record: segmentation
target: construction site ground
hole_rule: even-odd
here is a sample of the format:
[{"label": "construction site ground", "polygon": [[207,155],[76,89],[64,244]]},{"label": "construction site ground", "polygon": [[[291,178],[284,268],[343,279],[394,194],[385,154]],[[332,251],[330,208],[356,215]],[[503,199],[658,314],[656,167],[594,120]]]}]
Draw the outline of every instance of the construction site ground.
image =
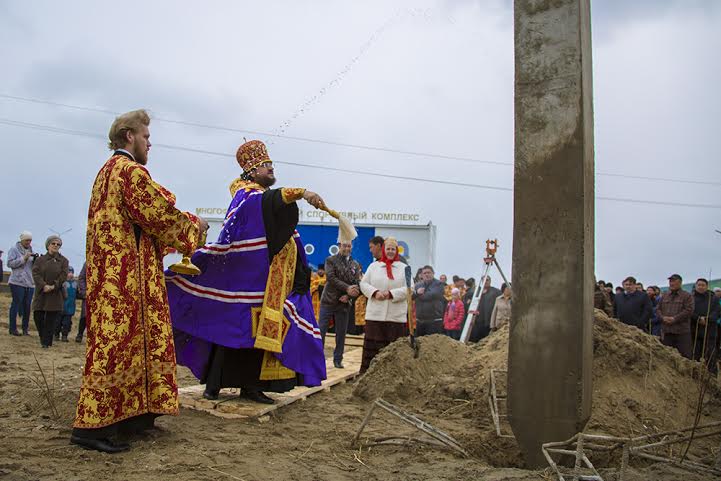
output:
[{"label": "construction site ground", "polygon": [[[7,336],[8,295],[0,293],[0,431],[5,447],[0,462],[0,478],[10,480],[197,480],[470,480],[554,480],[550,470],[526,470],[514,439],[497,437],[488,402],[488,376],[491,368],[505,369],[509,329],[501,329],[479,345],[465,346],[440,335],[420,339],[420,356],[415,359],[406,339],[400,340],[382,352],[364,375],[256,417],[232,419],[211,415],[201,410],[182,408],[179,416],[163,416],[156,421],[157,428],[134,440],[131,451],[110,456],[68,444],[84,359],[84,343],[56,343],[51,349],[41,349],[33,327],[30,337]],[[626,436],[681,427],[692,423],[698,386],[694,366],[650,337],[596,313],[594,348],[594,407],[586,432]],[[372,401],[381,397],[453,436],[472,455],[467,459],[454,452],[426,445],[370,446],[367,442],[374,437],[395,436],[421,437],[420,432],[383,411],[376,411],[362,435],[360,447],[351,443]],[[712,479],[676,466],[632,460],[626,480],[697,481]],[[717,381],[713,378],[702,412],[702,422],[721,421],[721,397]],[[616,480],[619,453],[595,457],[590,454],[606,480]],[[715,457],[720,439],[707,438],[694,443],[691,452],[695,459]],[[183,367],[178,369],[181,388],[197,385],[197,380]],[[49,395],[57,415],[50,409]],[[50,389],[44,388],[43,374]]]}]

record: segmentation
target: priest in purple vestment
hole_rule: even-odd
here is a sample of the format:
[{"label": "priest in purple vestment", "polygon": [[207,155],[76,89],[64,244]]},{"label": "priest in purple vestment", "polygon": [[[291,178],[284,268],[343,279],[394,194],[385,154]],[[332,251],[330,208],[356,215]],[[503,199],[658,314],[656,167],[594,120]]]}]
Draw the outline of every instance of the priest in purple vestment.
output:
[{"label": "priest in purple vestment", "polygon": [[318,209],[324,203],[319,195],[301,188],[271,188],[276,181],[272,162],[263,143],[255,140],[240,145],[236,157],[244,173],[230,185],[232,199],[216,242],[207,244],[193,255],[192,262],[203,271],[198,277],[165,272],[178,364],[187,366],[206,387],[204,397],[217,400],[220,389],[231,387],[241,388],[241,396],[260,403],[274,403],[264,392],[285,392],[297,385],[316,386],[327,377],[321,335],[314,314],[310,293],[310,273],[303,245],[296,230],[299,217],[297,201],[303,199]]}]

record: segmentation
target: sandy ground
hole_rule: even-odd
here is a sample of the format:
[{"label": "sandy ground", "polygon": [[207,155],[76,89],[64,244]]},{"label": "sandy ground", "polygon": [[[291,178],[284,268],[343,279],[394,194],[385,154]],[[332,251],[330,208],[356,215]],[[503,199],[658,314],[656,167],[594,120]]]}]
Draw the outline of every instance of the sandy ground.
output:
[{"label": "sandy ground", "polygon": [[[0,461],[0,478],[10,480],[141,480],[145,481],[180,480],[458,480],[473,479],[500,480],[553,480],[547,471],[532,471],[508,467],[520,461],[513,443],[495,437],[490,419],[485,419],[483,403],[465,402],[465,409],[446,410],[454,405],[437,406],[432,402],[418,402],[419,393],[412,392],[410,399],[393,398],[392,401],[456,436],[473,454],[472,459],[464,459],[455,454],[429,447],[352,447],[350,443],[370,404],[353,388],[369,391],[358,382],[346,384],[279,410],[264,422],[229,420],[182,408],[180,416],[158,418],[159,428],[135,440],[131,451],[115,455],[88,451],[68,443],[77,395],[85,344],[57,343],[49,350],[41,349],[34,328],[30,337],[7,336],[7,296],[0,293],[0,434],[4,439],[5,449]],[[631,472],[630,480],[709,480],[669,466],[645,466]],[[394,435],[413,432],[387,414],[376,414],[363,436]],[[471,399],[483,389],[484,380],[480,378],[474,386],[454,387],[449,396]],[[195,384],[195,380],[186,369],[180,368],[181,385]],[[606,481],[616,479],[612,469],[604,473]],[[46,392],[50,392],[56,414],[50,406]],[[431,389],[425,395],[435,397],[438,393]],[[50,389],[42,389],[46,379]],[[429,349],[421,354],[431,355]]]}]

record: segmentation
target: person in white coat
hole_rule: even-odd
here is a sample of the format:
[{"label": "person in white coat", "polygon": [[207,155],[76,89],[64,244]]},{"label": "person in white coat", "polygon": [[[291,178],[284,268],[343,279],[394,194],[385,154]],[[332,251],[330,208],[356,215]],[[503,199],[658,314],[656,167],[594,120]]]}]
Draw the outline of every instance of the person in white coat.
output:
[{"label": "person in white coat", "polygon": [[372,263],[368,268],[360,283],[360,288],[362,292],[368,299],[366,310],[366,323],[362,362],[360,370],[361,375],[367,370],[371,361],[379,351],[400,337],[408,336],[407,319],[407,309],[408,289],[406,282],[405,273],[406,265],[400,261],[398,250],[398,243],[396,239],[390,237],[385,240],[381,259]]}]

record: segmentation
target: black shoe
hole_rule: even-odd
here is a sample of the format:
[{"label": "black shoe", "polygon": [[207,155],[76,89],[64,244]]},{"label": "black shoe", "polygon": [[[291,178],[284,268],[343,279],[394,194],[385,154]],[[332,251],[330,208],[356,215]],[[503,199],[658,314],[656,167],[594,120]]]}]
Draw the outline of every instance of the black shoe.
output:
[{"label": "black shoe", "polygon": [[266,404],[274,404],[275,402],[274,400],[266,395],[262,392],[258,390],[250,390],[242,389],[240,397],[259,403]]},{"label": "black shoe", "polygon": [[210,400],[217,400],[219,395],[219,391],[213,391],[206,389],[203,393],[203,398]]},{"label": "black shoe", "polygon": [[75,342],[77,343],[81,343],[83,339],[82,336],[78,336],[75,338]]},{"label": "black shoe", "polygon": [[60,339],[60,334],[55,334],[54,336],[54,340],[57,341],[61,340]]},{"label": "black shoe", "polygon": [[25,336],[29,336],[29,332],[27,331],[23,331],[22,335]]},{"label": "black shoe", "polygon": [[334,361],[334,367],[340,369],[344,369],[344,364],[343,366],[342,361]]},{"label": "black shoe", "polygon": [[42,348],[45,349],[49,348],[51,346],[45,345],[41,345]]},{"label": "black shoe", "polygon": [[67,335],[64,335],[61,337],[61,341],[64,342],[69,342]]},{"label": "black shoe", "polygon": [[14,336],[21,336],[21,334],[17,331],[12,331],[8,333],[11,335]]},{"label": "black shoe", "polygon": [[130,445],[126,443],[120,443],[114,442],[108,439],[92,439],[72,435],[70,440],[71,444],[75,444],[83,447],[87,449],[91,449],[112,454],[122,452],[130,449]]}]

